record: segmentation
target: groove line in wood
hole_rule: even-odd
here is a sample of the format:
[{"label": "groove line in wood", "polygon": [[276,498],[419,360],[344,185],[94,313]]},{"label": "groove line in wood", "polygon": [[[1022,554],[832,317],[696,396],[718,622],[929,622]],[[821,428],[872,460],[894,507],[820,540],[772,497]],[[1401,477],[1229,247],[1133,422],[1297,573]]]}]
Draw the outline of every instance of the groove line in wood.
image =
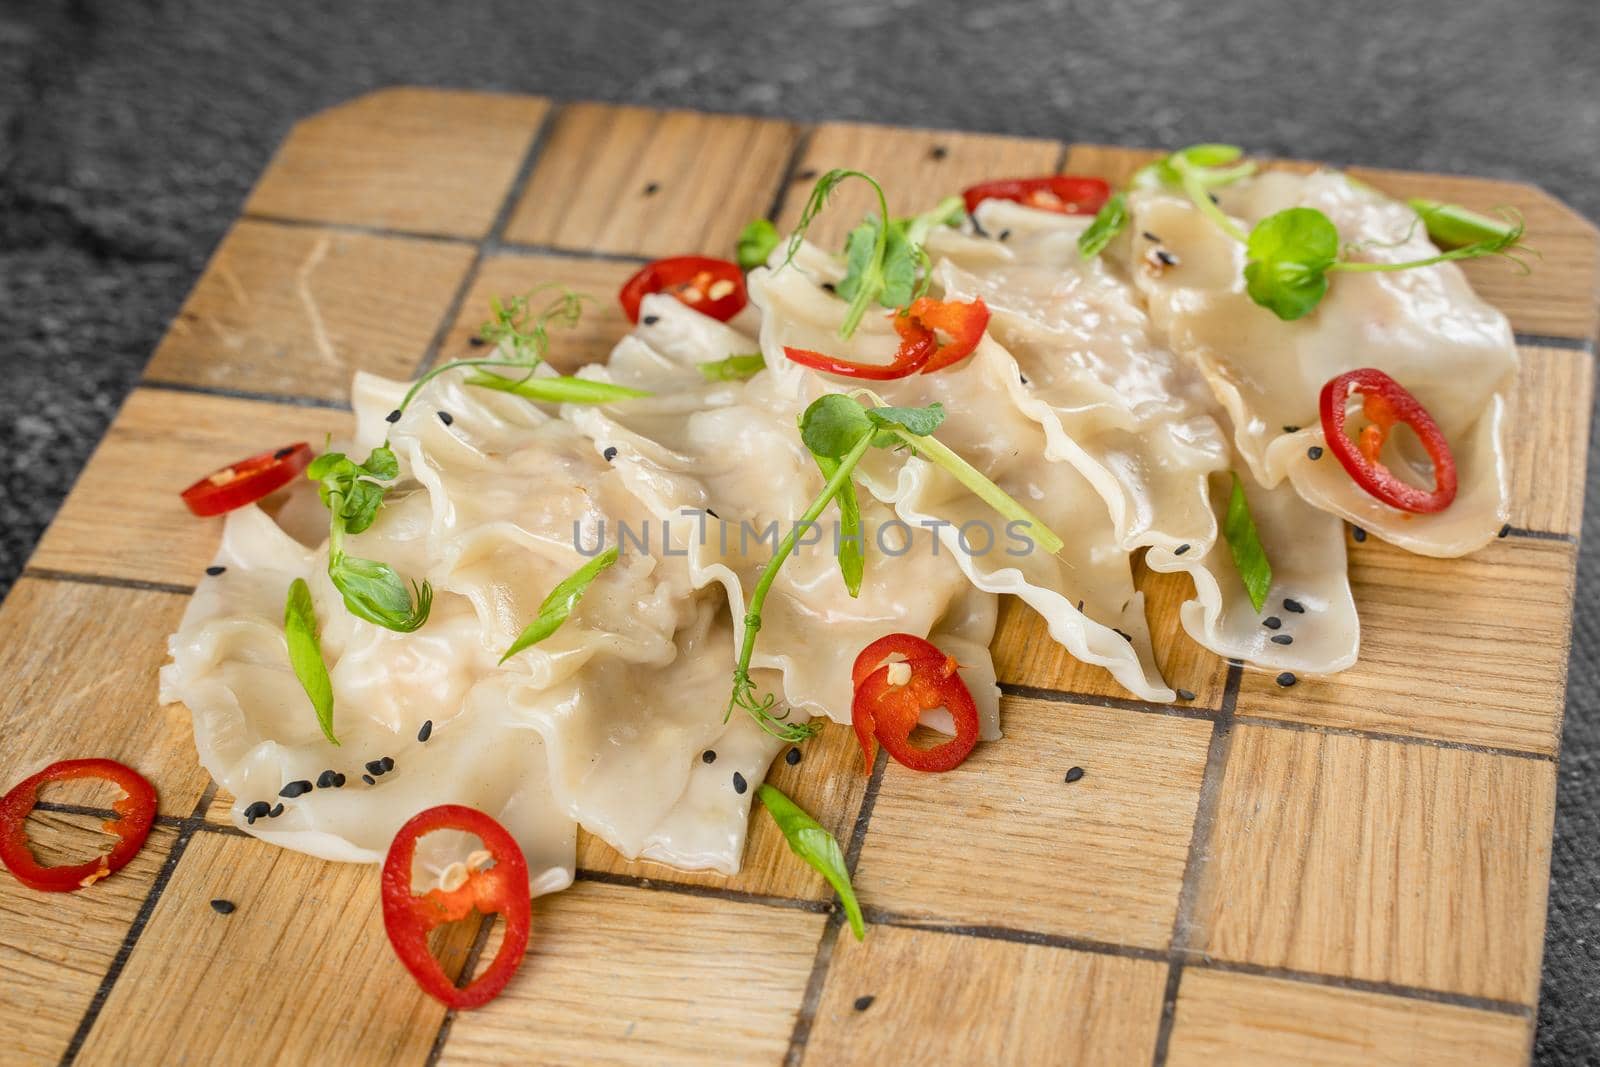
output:
[{"label": "groove line in wood", "polygon": [[1233,723],[1299,732],[1348,736],[1387,743],[1417,745],[1428,747],[1545,762],[1557,762],[1557,754],[1454,741],[1421,736],[1395,734],[1379,731],[1289,720],[1257,715],[1238,715],[1233,719]]},{"label": "groove line in wood", "polygon": [[809,147],[815,128],[809,125],[800,126],[789,156],[785,163],[777,188],[771,200],[765,218],[775,223],[780,216],[786,201],[791,184],[794,180],[800,163]]},{"label": "groove line in wood", "polygon": [[24,568],[18,577],[36,580],[85,584],[147,592],[155,592],[187,597],[193,595],[196,586],[154,581],[47,568],[28,567]]},{"label": "groove line in wood", "polygon": [[737,903],[751,904],[819,913],[830,913],[836,909],[831,901],[787,897],[770,894],[759,894],[713,886],[678,882],[578,867],[575,873],[575,881],[593,882],[610,885],[668,892],[689,896],[711,898]]},{"label": "groove line in wood", "polygon": [[307,395],[266,392],[141,377],[135,387],[215,397],[277,404],[287,406],[314,408],[351,412],[352,408],[348,401]]},{"label": "groove line in wood", "polygon": [[271,225],[301,229],[324,230],[335,233],[384,238],[396,238],[453,245],[475,245],[479,242],[474,238],[457,235],[424,232],[354,223],[323,221],[304,219],[256,211],[248,211],[240,213],[239,220]]},{"label": "groove line in wood", "polygon": [[1219,710],[1185,704],[1167,704],[1130,698],[1057,689],[1050,687],[1000,682],[997,686],[1005,696],[1036,699],[1183,718],[1213,720],[1220,714]]},{"label": "groove line in wood", "polygon": [[[471,981],[485,946],[498,919],[497,915],[492,914],[482,918],[455,984],[458,989],[463,988]],[[435,1067],[445,1049],[453,1023],[458,1012],[453,1008],[447,1010],[439,1026],[425,1062],[425,1067]]]},{"label": "groove line in wood", "polygon": [[494,240],[484,242],[484,254],[509,254],[615,262],[641,265],[653,261],[653,257],[632,254],[540,244],[535,244]]},{"label": "groove line in wood", "polygon": [[1569,350],[1593,355],[1595,351],[1595,339],[1591,337],[1582,338],[1557,335],[1548,335],[1518,332],[1513,335],[1514,341],[1518,346]]},{"label": "groove line in wood", "polygon": [[1188,967],[1221,972],[1284,980],[1453,1006],[1531,1019],[1533,1011],[1529,1006],[1515,1002],[1436,990],[1414,986],[1252,964],[1245,962],[1208,958],[1195,954],[1187,962]]}]

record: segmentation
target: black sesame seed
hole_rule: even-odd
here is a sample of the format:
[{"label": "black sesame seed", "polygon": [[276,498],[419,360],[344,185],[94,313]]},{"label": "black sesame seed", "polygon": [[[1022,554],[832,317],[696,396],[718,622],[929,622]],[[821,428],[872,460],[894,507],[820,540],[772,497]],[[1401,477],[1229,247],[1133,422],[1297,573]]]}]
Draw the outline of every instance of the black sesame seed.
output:
[{"label": "black sesame seed", "polygon": [[934,145],[930,151],[930,158],[936,161],[945,159],[948,155],[948,151],[946,147],[942,145]]},{"label": "black sesame seed", "polygon": [[214,899],[210,901],[211,908],[219,914],[226,915],[233,913],[236,909],[236,905],[231,901],[224,899]]},{"label": "black sesame seed", "polygon": [[290,455],[294,452],[294,446],[286,446],[274,452],[274,459],[283,459]]},{"label": "black sesame seed", "polygon": [[393,770],[395,762],[391,756],[383,756],[380,761],[383,771],[386,773]]},{"label": "black sesame seed", "polygon": [[822,289],[830,293],[836,293],[836,285],[831,282],[824,282],[820,285]]},{"label": "black sesame seed", "polygon": [[1160,238],[1152,232],[1144,231],[1142,234],[1143,238],[1151,242],[1156,243],[1160,243]]},{"label": "black sesame seed", "polygon": [[1307,451],[1307,455],[1309,459],[1315,461],[1320,459],[1323,454],[1323,448],[1320,446],[1311,446]]},{"label": "black sesame seed", "polygon": [[605,461],[610,462],[614,460],[618,453],[618,449],[612,445],[603,450],[602,456]]},{"label": "black sesame seed", "polygon": [[1130,643],[1134,640],[1131,635],[1117,628],[1112,628],[1116,633]]},{"label": "black sesame seed", "polygon": [[736,771],[733,775],[732,780],[734,789],[737,794],[744,794],[748,788],[748,783],[741,773]]},{"label": "black sesame seed", "polygon": [[1079,613],[1083,613],[1085,605],[1085,601],[1081,599],[1077,602],[1076,608]]},{"label": "black sesame seed", "polygon": [[871,995],[865,995],[859,997],[854,1000],[853,1005],[855,1011],[860,1012],[866,1011],[875,1001],[875,996]]},{"label": "black sesame seed", "polygon": [[1280,617],[1276,616],[1270,616],[1263,619],[1262,625],[1270,629],[1276,630],[1282,627],[1282,621]]},{"label": "black sesame seed", "polygon": [[372,775],[382,775],[386,770],[381,759],[369,761],[364,764],[365,770]]},{"label": "black sesame seed", "polygon": [[296,780],[288,783],[280,790],[279,796],[284,798],[293,799],[312,791],[314,785],[308,780]]},{"label": "black sesame seed", "polygon": [[707,507],[706,512],[710,517],[721,520],[718,514],[714,509]]},{"label": "black sesame seed", "polygon": [[1072,783],[1077,781],[1083,778],[1085,772],[1080,766],[1074,766],[1067,771],[1064,778],[1065,782]]},{"label": "black sesame seed", "polygon": [[398,409],[394,409],[386,416],[385,421],[392,424],[398,422],[402,416],[402,412]]},{"label": "black sesame seed", "polygon": [[469,347],[485,347],[489,342],[484,337],[477,335],[473,335],[468,338]]},{"label": "black sesame seed", "polygon": [[1213,204],[1220,204],[1220,200],[1218,196],[1214,194],[1208,194],[1209,198]]},{"label": "black sesame seed", "polygon": [[656,325],[660,321],[660,317],[657,315],[648,315],[643,317],[641,321],[643,325],[650,326]]},{"label": "black sesame seed", "polygon": [[267,814],[269,818],[277,818],[284,812],[285,806],[280,802],[272,807]]},{"label": "black sesame seed", "polygon": [[450,413],[441,410],[437,412],[438,417],[445,426],[450,426],[454,421],[453,417]]},{"label": "black sesame seed", "polygon": [[1508,537],[1512,528],[1508,522],[1502,526],[1498,532],[1497,536],[1502,539]]},{"label": "black sesame seed", "polygon": [[1285,598],[1282,603],[1285,610],[1296,614],[1305,613],[1305,607],[1299,602],[1291,598]]},{"label": "black sesame seed", "polygon": [[1286,671],[1278,675],[1276,679],[1277,684],[1281,687],[1288,688],[1296,684],[1297,680],[1296,676],[1291,672]]},{"label": "black sesame seed", "polygon": [[1008,240],[1011,233],[1010,229],[1003,229],[998,235],[998,240],[1003,242]]},{"label": "black sesame seed", "polygon": [[717,758],[717,754],[714,750],[708,749],[703,752],[701,757],[703,762],[708,765],[714,763]]},{"label": "black sesame seed", "polygon": [[374,777],[368,774],[363,774],[361,777],[363,782],[369,785],[375,785],[376,781]]},{"label": "black sesame seed", "polygon": [[226,571],[226,567],[221,565],[212,565],[205,568],[205,574],[209,576],[218,576],[222,574]]},{"label": "black sesame seed", "polygon": [[316,786],[323,789],[336,787],[336,784],[342,776],[338,775],[334,770],[328,769],[321,773],[316,781]]},{"label": "black sesame seed", "polygon": [[643,190],[644,195],[649,196],[653,195],[659,191],[660,187],[659,183],[653,181],[646,184]]},{"label": "black sesame seed", "polygon": [[969,213],[968,217],[976,235],[982,237],[987,237],[988,235],[975,214]]},{"label": "black sesame seed", "polygon": [[1029,385],[1029,380],[1026,375],[1019,373],[1021,384],[1025,385]]},{"label": "black sesame seed", "polygon": [[814,169],[807,169],[801,171],[796,174],[796,180],[813,180],[818,176],[818,172]]},{"label": "black sesame seed", "polygon": [[1272,642],[1280,645],[1289,645],[1293,643],[1293,637],[1288,634],[1276,634],[1271,639]]},{"label": "black sesame seed", "polygon": [[1367,537],[1367,533],[1362,527],[1352,527],[1352,538],[1358,543],[1366,542]]},{"label": "black sesame seed", "polygon": [[424,743],[430,739],[433,727],[432,719],[424,721],[417,734],[417,741]]},{"label": "black sesame seed", "polygon": [[1178,260],[1173,254],[1164,249],[1157,249],[1155,252],[1156,259],[1166,266],[1173,266],[1177,265]]},{"label": "black sesame seed", "polygon": [[785,760],[788,765],[793,766],[797,765],[801,762],[802,756],[800,749],[796,747],[792,747],[785,755]]},{"label": "black sesame seed", "polygon": [[1196,694],[1190,690],[1184,689],[1177,689],[1176,694],[1180,700],[1188,701],[1192,701],[1196,699]]},{"label": "black sesame seed", "polygon": [[256,801],[247,806],[242,813],[247,823],[252,825],[259,818],[265,817],[270,814],[271,806],[265,801]]},{"label": "black sesame seed", "polygon": [[1179,546],[1174,550],[1174,554],[1178,556],[1183,555],[1189,551],[1191,547],[1187,542]]},{"label": "black sesame seed", "polygon": [[1285,425],[1282,432],[1290,434],[1298,432],[1301,427],[1290,425]]}]

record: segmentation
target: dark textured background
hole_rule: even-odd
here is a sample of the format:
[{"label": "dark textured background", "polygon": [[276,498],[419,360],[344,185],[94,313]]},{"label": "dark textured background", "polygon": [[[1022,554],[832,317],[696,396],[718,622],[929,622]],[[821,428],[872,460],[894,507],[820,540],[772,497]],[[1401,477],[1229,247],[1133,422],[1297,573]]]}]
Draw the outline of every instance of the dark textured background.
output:
[{"label": "dark textured background", "polygon": [[[538,3],[419,0],[281,0],[251,5],[215,0],[0,0],[0,511],[0,593],[9,585],[279,140],[295,119],[373,88],[397,83],[442,84],[813,119],[846,118],[1151,146],[1225,139],[1265,153],[1533,180],[1592,217],[1600,216],[1600,4],[1593,0],[1220,0],[1204,7],[1171,0],[1118,0],[933,3],[887,0]],[[1592,550],[1582,553],[1536,1058],[1547,1064],[1600,1063],[1600,718],[1597,712],[1600,577]],[[1592,447],[1584,543],[1596,544],[1600,470]]]}]

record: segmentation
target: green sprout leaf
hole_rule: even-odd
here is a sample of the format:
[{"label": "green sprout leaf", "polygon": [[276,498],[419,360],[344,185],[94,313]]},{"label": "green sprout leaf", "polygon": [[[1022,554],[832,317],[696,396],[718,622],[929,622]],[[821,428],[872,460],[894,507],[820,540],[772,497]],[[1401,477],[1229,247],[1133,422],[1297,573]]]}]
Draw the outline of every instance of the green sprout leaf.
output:
[{"label": "green sprout leaf", "polygon": [[[419,587],[414,581],[410,589],[392,567],[382,562],[354,557],[339,552],[330,556],[329,577],[341,594],[346,607],[353,615],[395,632],[412,633],[425,623],[430,611],[433,594],[430,584],[425,581]],[[413,606],[413,592],[417,600]]]},{"label": "green sprout leaf", "polygon": [[502,665],[514,655],[544,640],[560,628],[596,577],[617,562],[619,555],[618,546],[612,546],[584,564],[556,586],[541,604],[537,617],[522,632],[499,660]]},{"label": "green sprout leaf", "polygon": [[760,352],[749,354],[736,354],[721,360],[697,364],[703,378],[708,382],[745,380],[755,375],[765,368],[764,356]]},{"label": "green sprout leaf", "polygon": [[[835,498],[840,514],[840,528],[838,560],[842,576],[849,596],[858,598],[865,571],[865,549],[861,526],[861,515],[859,498],[853,481],[846,480]],[[825,480],[831,480],[838,471],[839,459],[814,453],[814,458]]]},{"label": "green sprout leaf", "polygon": [[852,885],[844,855],[836,838],[777,788],[764,783],[758,790],[758,796],[779,827],[792,851],[821,874],[838,895],[855,937],[863,941],[865,934],[864,919]]},{"label": "green sprout leaf", "polygon": [[1254,302],[1270,310],[1282,320],[1298,320],[1315,308],[1328,289],[1327,271],[1336,263],[1339,252],[1339,235],[1332,222],[1321,212],[1311,208],[1295,207],[1264,218],[1252,229],[1247,242],[1248,261],[1244,271],[1248,294]]},{"label": "green sprout leaf", "polygon": [[757,218],[746,224],[739,233],[736,245],[736,261],[742,270],[748,271],[765,264],[780,241],[779,233],[772,222],[764,218]]},{"label": "green sprout leaf", "polygon": [[309,586],[304,579],[297,578],[291,583],[287,595],[284,616],[285,636],[290,662],[296,676],[312,704],[322,731],[329,742],[336,746],[340,744],[333,730],[334,698],[329,675],[321,654],[318,627]]},{"label": "green sprout leaf", "polygon": [[1447,249],[1497,242],[1508,248],[1521,238],[1521,220],[1507,209],[1504,217],[1495,218],[1481,214],[1460,206],[1422,198],[1412,198],[1407,202],[1418,214],[1431,238],[1440,246]]},{"label": "green sprout leaf", "polygon": [[1232,557],[1255,610],[1259,613],[1265,604],[1272,580],[1272,570],[1259,537],[1239,476],[1235,472],[1232,479],[1232,490],[1223,530]]},{"label": "green sprout leaf", "polygon": [[570,376],[508,378],[497,374],[475,371],[464,380],[467,385],[514,394],[534,401],[551,403],[604,404],[630,399],[651,396],[649,392],[611,383]]},{"label": "green sprout leaf", "polygon": [[1118,193],[1110,197],[1097,214],[1091,223],[1079,236],[1078,245],[1080,256],[1087,261],[1100,254],[1127,225],[1130,219],[1124,194]]}]

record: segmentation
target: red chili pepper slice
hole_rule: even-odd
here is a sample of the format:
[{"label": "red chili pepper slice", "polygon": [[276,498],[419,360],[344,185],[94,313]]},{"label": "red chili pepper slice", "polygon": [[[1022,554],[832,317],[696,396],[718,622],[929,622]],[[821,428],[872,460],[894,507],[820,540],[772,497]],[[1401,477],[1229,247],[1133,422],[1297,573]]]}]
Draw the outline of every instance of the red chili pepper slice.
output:
[{"label": "red chili pepper slice", "polygon": [[1014,201],[1037,209],[1075,215],[1095,215],[1109,198],[1111,191],[1107,181],[1097,178],[1056,175],[1025,179],[1008,179],[985,182],[967,188],[963,193],[968,213],[972,212],[985,199],[1000,199]]},{"label": "red chili pepper slice", "polygon": [[254,502],[291,483],[311,462],[312,452],[307,442],[298,442],[270,452],[265,452],[224,467],[201,479],[182,492],[182,499],[192,513],[202,517],[216,516]]},{"label": "red chili pepper slice", "polygon": [[[23,884],[40,891],[63,892],[85,888],[126,866],[143,847],[157,814],[157,793],[152,784],[136,771],[114,760],[94,758],[58,761],[18,784],[0,799],[0,860]],[[82,864],[47,867],[39,864],[28,847],[25,822],[37,803],[40,789],[46,783],[84,778],[101,778],[119,786],[125,794],[111,806],[119,817],[103,823],[104,830],[119,839],[110,852]]]},{"label": "red chili pepper slice", "polygon": [[[898,763],[916,771],[946,772],[960,765],[975,747],[979,730],[977,710],[969,689],[960,677],[956,660],[925,640],[909,634],[895,632],[871,643],[858,655],[851,674],[855,690],[852,708],[853,725],[862,748],[867,770],[872,768],[875,738]],[[908,740],[923,711],[942,706],[950,712],[957,732],[952,739],[927,749],[913,748]],[[892,655],[903,656],[911,674],[903,686],[890,684],[891,663],[885,662]]]},{"label": "red chili pepper slice", "polygon": [[[1320,392],[1320,416],[1327,444],[1354,481],[1373,497],[1400,510],[1421,514],[1441,512],[1453,502],[1459,486],[1456,465],[1448,444],[1433,418],[1412,394],[1381,370],[1367,368],[1350,371],[1331,379]],[[1414,486],[1398,478],[1378,459],[1390,430],[1400,422],[1412,427],[1433,464],[1435,485],[1431,491]],[[1363,396],[1363,414],[1370,423],[1361,430],[1358,444],[1345,433],[1347,399],[1358,392]]]},{"label": "red chili pepper slice", "polygon": [[[425,992],[449,1007],[458,1010],[478,1008],[499,994],[519,967],[529,939],[531,916],[529,874],[523,854],[513,838],[493,817],[461,805],[442,805],[421,811],[402,826],[388,850],[380,880],[385,928],[398,957]],[[429,950],[428,933],[440,925],[467,917],[475,909],[483,914],[500,914],[505,924],[502,944],[495,958],[481,976],[464,988],[457,988]],[[461,830],[478,836],[493,865],[468,868],[464,882],[452,890],[435,887],[420,896],[412,892],[412,864],[418,840],[437,830]]]},{"label": "red chili pepper slice", "polygon": [[737,264],[724,260],[700,256],[681,256],[657,260],[646,265],[627,280],[619,291],[619,301],[630,323],[638,324],[642,299],[653,293],[669,293],[686,306],[725,323],[746,306],[748,301],[743,274]]},{"label": "red chili pepper slice", "polygon": [[[790,360],[813,369],[841,376],[871,380],[892,380],[906,377],[916,372],[929,373],[960,362],[973,352],[987,328],[990,312],[980,297],[968,302],[940,301],[923,296],[893,317],[893,325],[901,340],[894,358],[889,364],[864,364],[805,349],[786,347],[784,351]],[[949,340],[940,342],[938,332],[948,335]]]}]

